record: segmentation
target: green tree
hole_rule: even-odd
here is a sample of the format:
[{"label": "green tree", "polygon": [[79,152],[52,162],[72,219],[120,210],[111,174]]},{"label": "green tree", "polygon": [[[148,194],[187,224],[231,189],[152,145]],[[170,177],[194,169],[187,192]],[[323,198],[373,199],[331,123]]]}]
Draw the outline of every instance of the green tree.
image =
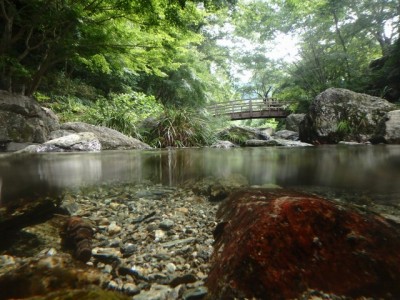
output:
[{"label": "green tree", "polygon": [[[311,98],[328,87],[337,86],[361,91],[366,77],[369,73],[369,62],[385,53],[399,33],[399,20],[400,4],[398,0],[379,1],[371,0],[320,0],[310,1],[288,0],[273,0],[267,1],[255,0],[253,1],[243,1],[234,19],[237,34],[250,40],[250,43],[257,43],[264,46],[279,37],[281,33],[297,35],[300,39],[300,48],[299,59],[283,71],[289,75],[281,88],[296,90],[300,88],[302,96],[308,94]],[[253,64],[257,64],[257,60],[253,60]],[[247,68],[251,68],[251,64],[247,64]],[[242,54],[250,57],[246,52]],[[260,67],[253,67],[254,71]]]},{"label": "green tree", "polygon": [[1,33],[0,48],[0,87],[12,91],[23,90],[25,94],[30,95],[36,91],[43,77],[53,70],[62,69],[67,74],[79,67],[89,73],[108,74],[119,74],[128,68],[132,72],[145,72],[163,76],[162,67],[177,68],[173,58],[175,53],[186,47],[190,43],[197,41],[202,37],[192,29],[203,17],[203,10],[200,4],[207,8],[214,9],[230,1],[216,1],[152,0],[147,1],[137,0],[95,0],[87,1],[61,0],[0,0]]}]

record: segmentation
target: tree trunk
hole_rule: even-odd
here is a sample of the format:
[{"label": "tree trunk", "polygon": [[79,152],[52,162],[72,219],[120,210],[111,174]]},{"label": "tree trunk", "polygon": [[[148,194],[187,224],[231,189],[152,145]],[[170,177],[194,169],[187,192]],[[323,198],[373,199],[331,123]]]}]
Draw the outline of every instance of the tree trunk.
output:
[{"label": "tree trunk", "polygon": [[9,56],[8,55],[10,51],[11,47],[12,32],[14,19],[14,16],[10,14],[10,9],[7,9],[5,6],[4,0],[0,1],[1,22],[4,22],[4,30],[1,38],[0,47],[0,55],[2,60],[4,60],[2,63],[3,66],[1,71],[0,84],[0,88],[4,89],[10,92],[12,91],[12,84],[10,70],[8,60]]},{"label": "tree trunk", "polygon": [[380,46],[381,50],[382,56],[386,56],[387,55],[391,44],[391,40],[385,37],[385,34],[381,32],[375,32],[374,35],[378,42]]},{"label": "tree trunk", "polygon": [[341,33],[341,31],[339,25],[339,21],[336,10],[332,8],[332,12],[335,24],[335,30],[338,37],[344,53],[345,55],[345,59],[344,57],[346,68],[346,76],[348,80],[351,80],[350,64],[348,58],[348,52],[345,41]]}]

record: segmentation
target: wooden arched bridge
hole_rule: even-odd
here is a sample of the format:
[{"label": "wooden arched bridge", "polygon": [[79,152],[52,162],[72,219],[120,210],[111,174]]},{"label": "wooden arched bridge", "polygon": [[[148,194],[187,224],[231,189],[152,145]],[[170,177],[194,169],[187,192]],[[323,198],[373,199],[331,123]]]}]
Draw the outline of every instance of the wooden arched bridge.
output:
[{"label": "wooden arched bridge", "polygon": [[293,101],[279,101],[272,99],[248,99],[246,100],[238,100],[232,101],[222,102],[208,106],[207,109],[213,116],[229,116],[231,120],[255,119],[260,118],[286,118],[290,114],[289,107]]}]

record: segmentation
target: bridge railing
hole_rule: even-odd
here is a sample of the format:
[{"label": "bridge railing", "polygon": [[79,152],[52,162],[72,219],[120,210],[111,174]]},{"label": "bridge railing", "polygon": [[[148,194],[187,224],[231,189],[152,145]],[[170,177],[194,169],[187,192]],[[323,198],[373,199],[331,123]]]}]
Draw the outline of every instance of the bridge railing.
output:
[{"label": "bridge railing", "polygon": [[279,101],[271,99],[267,100],[259,99],[249,99],[247,100],[237,100],[219,103],[208,106],[208,111],[215,116],[222,115],[227,115],[235,113],[246,112],[270,111],[279,111],[279,110],[283,111],[287,110],[292,102],[290,101]]}]

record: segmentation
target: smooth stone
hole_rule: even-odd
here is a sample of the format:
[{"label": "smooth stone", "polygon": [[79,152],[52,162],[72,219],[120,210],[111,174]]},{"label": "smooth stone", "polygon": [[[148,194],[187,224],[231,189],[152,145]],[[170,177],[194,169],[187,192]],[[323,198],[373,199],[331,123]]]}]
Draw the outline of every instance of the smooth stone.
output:
[{"label": "smooth stone", "polygon": [[169,263],[166,265],[166,269],[168,273],[174,273],[176,271],[176,267],[175,264],[171,263]]},{"label": "smooth stone", "polygon": [[166,235],[164,231],[162,230],[155,230],[155,242],[156,242],[160,241],[164,239]]},{"label": "smooth stone", "polygon": [[171,287],[175,287],[179,285],[184,284],[193,283],[197,281],[197,277],[192,274],[184,274],[186,275],[176,277],[171,280],[170,285]]},{"label": "smooth stone", "polygon": [[140,291],[139,287],[132,283],[125,283],[123,286],[123,292],[131,296],[138,294]]},{"label": "smooth stone", "polygon": [[121,227],[117,225],[115,221],[114,221],[108,226],[107,230],[110,235],[113,235],[119,233],[122,229]]},{"label": "smooth stone", "polygon": [[92,253],[93,258],[94,258],[99,261],[108,264],[106,263],[120,262],[120,259],[116,254],[112,253],[94,253],[96,252]]},{"label": "smooth stone", "polygon": [[124,258],[128,257],[132,255],[136,252],[137,252],[138,246],[134,244],[129,243],[122,246],[120,250],[123,255]]},{"label": "smooth stone", "polygon": [[185,300],[198,300],[202,299],[207,295],[208,291],[208,289],[207,288],[203,286],[201,286],[185,291],[182,297]]},{"label": "smooth stone", "polygon": [[113,290],[117,290],[119,287],[117,283],[115,281],[111,280],[108,284],[108,286],[107,284],[108,289]]},{"label": "smooth stone", "polygon": [[189,238],[176,240],[163,243],[161,245],[166,248],[172,247],[181,244],[187,244],[192,242],[196,240],[196,238],[192,237]]},{"label": "smooth stone", "polygon": [[165,219],[160,222],[159,227],[164,230],[169,230],[175,225],[174,221],[173,221],[169,219]]},{"label": "smooth stone", "polygon": [[140,294],[133,296],[132,300],[153,300],[178,299],[178,292],[173,289],[167,286],[155,284],[151,286],[150,290],[146,291],[141,291]]}]

